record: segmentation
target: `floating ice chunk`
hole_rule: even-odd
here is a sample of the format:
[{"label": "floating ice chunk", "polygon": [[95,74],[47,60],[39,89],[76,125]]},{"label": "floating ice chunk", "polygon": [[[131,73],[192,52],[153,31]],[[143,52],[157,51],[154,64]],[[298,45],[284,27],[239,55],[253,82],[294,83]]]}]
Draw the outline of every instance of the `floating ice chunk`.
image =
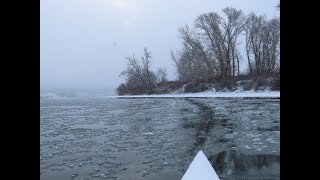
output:
[{"label": "floating ice chunk", "polygon": [[74,172],[72,173],[72,177],[74,177],[78,176],[78,173]]},{"label": "floating ice chunk", "polygon": [[142,176],[144,176],[148,174],[148,173],[145,169],[142,173]]},{"label": "floating ice chunk", "polygon": [[154,135],[154,133],[152,132],[149,132],[145,133],[142,134],[146,135]]}]

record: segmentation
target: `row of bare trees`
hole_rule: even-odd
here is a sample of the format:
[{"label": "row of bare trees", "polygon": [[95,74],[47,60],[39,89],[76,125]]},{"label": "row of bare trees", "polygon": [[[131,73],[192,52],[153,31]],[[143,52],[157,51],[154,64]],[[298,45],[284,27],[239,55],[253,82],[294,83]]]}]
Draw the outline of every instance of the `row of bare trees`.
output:
[{"label": "row of bare trees", "polygon": [[179,81],[186,81],[199,80],[205,82],[211,82],[215,79],[219,79],[227,77],[240,75],[240,65],[244,62],[242,57],[246,55],[246,62],[248,65],[248,73],[256,75],[273,72],[280,69],[280,60],[279,56],[280,52],[280,22],[279,18],[274,18],[270,20],[263,16],[252,13],[246,16],[242,11],[231,7],[223,8],[223,17],[214,12],[202,14],[196,18],[193,29],[186,25],[183,27],[179,28],[179,33],[182,40],[183,47],[181,50],[171,51],[171,58],[175,63],[178,74]]},{"label": "row of bare trees", "polygon": [[126,81],[126,82],[120,85],[117,89],[118,94],[122,95],[123,94],[137,94],[146,93],[151,94],[154,92],[154,88],[157,87],[157,84],[163,82],[167,81],[166,77],[167,73],[165,68],[159,68],[157,72],[155,74],[155,72],[151,70],[151,52],[146,48],[144,48],[144,55],[139,59],[133,55],[126,58],[128,61],[127,68],[123,71],[121,72],[120,77],[125,77]]},{"label": "row of bare trees", "polygon": [[[178,29],[182,43],[182,49],[171,52],[171,58],[175,63],[178,75],[178,79],[181,83],[186,82],[199,82],[211,83],[219,79],[238,76],[241,74],[240,67],[243,63],[247,64],[247,73],[251,75],[259,75],[280,72],[280,18],[275,18],[268,20],[266,16],[253,13],[246,15],[242,11],[231,7],[223,8],[223,17],[214,12],[204,13],[197,17],[192,28],[187,25]],[[151,52],[145,47],[143,56],[139,59],[133,55],[126,58],[128,62],[126,70],[122,71],[119,77],[125,77],[126,81],[117,88],[118,95],[127,94],[141,94],[146,93],[153,94],[160,84],[167,81],[166,77],[167,73],[165,68],[160,68],[156,73],[150,69],[151,61]],[[280,3],[276,6],[280,11]]]}]

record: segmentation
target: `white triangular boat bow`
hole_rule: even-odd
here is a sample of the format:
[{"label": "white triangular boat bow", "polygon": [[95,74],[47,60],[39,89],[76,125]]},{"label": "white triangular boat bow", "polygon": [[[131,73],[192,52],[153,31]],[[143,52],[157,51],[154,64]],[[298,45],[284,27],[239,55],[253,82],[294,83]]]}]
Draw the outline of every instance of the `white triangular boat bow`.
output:
[{"label": "white triangular boat bow", "polygon": [[220,180],[218,176],[205,155],[202,150],[200,150],[189,166],[187,170],[181,180]]}]

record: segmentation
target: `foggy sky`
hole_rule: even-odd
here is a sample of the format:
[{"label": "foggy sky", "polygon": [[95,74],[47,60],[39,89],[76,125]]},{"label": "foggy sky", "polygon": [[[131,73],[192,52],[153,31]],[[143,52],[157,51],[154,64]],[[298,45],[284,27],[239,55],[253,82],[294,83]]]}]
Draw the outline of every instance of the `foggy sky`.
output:
[{"label": "foggy sky", "polygon": [[202,13],[213,11],[222,16],[222,9],[226,7],[233,7],[237,9],[241,9],[246,14],[253,11],[259,14],[266,14],[268,18],[279,17],[279,11],[275,8],[280,0],[40,0],[40,84],[41,88],[116,88],[124,79],[119,78],[119,73],[125,69],[127,63],[125,57],[135,54],[138,58],[142,56],[144,47],[148,47],[152,54],[152,69],[155,70],[161,67],[166,67],[168,72],[168,79],[173,80],[176,76],[172,60],[170,58],[170,49],[174,50],[181,47],[181,41],[178,37],[178,28],[186,24],[192,27],[196,17]]}]

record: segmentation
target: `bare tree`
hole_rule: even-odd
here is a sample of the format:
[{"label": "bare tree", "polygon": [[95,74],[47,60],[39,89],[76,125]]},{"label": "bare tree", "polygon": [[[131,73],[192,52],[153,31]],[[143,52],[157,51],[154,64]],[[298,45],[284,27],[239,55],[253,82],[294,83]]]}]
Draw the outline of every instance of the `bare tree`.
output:
[{"label": "bare tree", "polygon": [[207,52],[212,56],[209,56],[214,65],[215,63],[216,65],[215,60],[217,60],[219,64],[214,66],[217,68],[215,68],[218,73],[222,77],[226,75],[225,73],[226,61],[226,50],[224,46],[224,40],[223,33],[219,25],[221,18],[217,13],[211,12],[209,13],[203,14],[198,17],[195,21],[195,28],[196,28],[202,31],[202,33],[201,34],[205,41],[205,44],[207,44]]},{"label": "bare tree", "polygon": [[251,21],[250,16],[250,14],[246,20],[245,25],[245,46],[247,59],[249,71],[250,74],[253,74],[253,66],[250,58],[250,54],[252,50],[252,45],[251,41],[253,34],[253,32],[251,28],[252,26],[253,21]]},{"label": "bare tree", "polygon": [[153,84],[155,84],[153,79],[155,78],[153,77],[152,76],[150,70],[150,66],[151,60],[150,62],[151,57],[151,53],[145,46],[144,51],[144,55],[145,56],[141,57],[144,70],[144,71],[146,74],[145,78],[146,80],[149,91],[149,93],[153,93],[153,87],[152,89]]},{"label": "bare tree", "polygon": [[174,62],[176,66],[176,72],[177,70],[176,74],[177,72],[179,82],[183,82],[185,79],[185,77],[188,71],[189,67],[188,62],[183,61],[182,56],[182,52],[178,51],[175,53],[171,50],[170,54],[171,58]]},{"label": "bare tree", "polygon": [[143,68],[140,64],[137,59],[134,55],[125,58],[128,60],[127,69],[123,71],[120,73],[120,77],[121,77],[125,76],[128,82],[131,78],[132,81],[133,77],[134,77],[136,81],[140,84],[145,88],[147,87],[147,85],[144,78],[143,77],[142,72],[143,74]]},{"label": "bare tree", "polygon": [[126,77],[126,84],[127,89],[134,88],[138,88],[138,90],[136,91],[142,92],[153,93],[153,90],[154,86],[158,86],[156,84],[156,80],[157,78],[154,72],[150,69],[151,61],[151,55],[150,50],[149,52],[147,48],[144,48],[144,56],[141,57],[141,64],[138,60],[133,54],[132,56],[125,58],[129,61],[128,62],[126,70],[122,71],[120,75],[120,77]]},{"label": "bare tree", "polygon": [[127,88],[125,84],[123,83],[119,85],[116,90],[118,95],[123,95],[127,93],[128,93],[127,90]]},{"label": "bare tree", "polygon": [[250,13],[247,20],[248,26],[247,25],[247,30],[249,34],[249,39],[251,47],[251,50],[254,57],[254,64],[255,74],[259,75],[263,70],[263,61],[262,59],[263,55],[262,51],[263,47],[263,31],[265,27],[266,21],[266,17],[264,16],[258,16],[254,13]]},{"label": "bare tree", "polygon": [[[244,29],[244,24],[245,18],[241,10],[237,10],[234,8],[228,7],[223,9],[224,14],[225,12],[226,18],[227,16],[226,21],[222,18],[220,23],[222,26],[224,30],[225,44],[226,49],[227,47],[227,62],[229,75],[231,75],[231,68],[232,70],[232,76],[235,76],[236,67],[235,61],[239,59],[237,58],[236,57],[236,47],[237,39],[240,34]],[[231,67],[231,63],[232,61],[232,65]]]},{"label": "bare tree", "polygon": [[279,61],[280,27],[279,18],[275,18],[271,20],[267,20],[265,15],[261,16],[251,12],[248,16],[244,15],[242,11],[231,7],[223,8],[224,16],[219,16],[216,12],[205,13],[198,16],[194,22],[194,29],[190,29],[186,24],[184,27],[179,28],[179,36],[182,40],[183,48],[175,53],[171,52],[171,57],[177,68],[179,79],[183,81],[200,80],[206,82],[210,82],[216,78],[224,78],[224,77],[240,75],[240,67],[242,58],[239,47],[241,43],[239,40],[241,36],[245,38],[245,51],[249,69],[249,73],[258,75],[262,73],[269,73],[279,67]]},{"label": "bare tree", "polygon": [[196,60],[196,64],[201,72],[202,79],[207,82],[214,78],[214,63],[210,59],[203,43],[201,42],[200,37],[196,36],[195,32],[190,31],[189,27],[186,24],[184,27],[180,28],[179,27],[180,37],[189,48],[190,52],[195,59],[193,60]]},{"label": "bare tree", "polygon": [[[273,71],[276,67],[276,63],[278,56],[278,52],[280,41],[280,22],[278,18],[275,18],[268,21],[265,16],[258,16],[252,12],[247,18],[245,31],[246,33],[246,48],[247,56],[250,72],[253,73],[253,69],[257,75],[264,73],[268,73]],[[254,58],[254,67],[252,66],[250,58],[252,53],[252,55]]]},{"label": "bare tree", "polygon": [[219,68],[220,77],[222,77],[230,75],[235,76],[236,67],[236,62],[239,58],[236,57],[237,39],[240,34],[244,29],[244,22],[245,18],[241,10],[237,10],[233,8],[228,7],[222,10],[226,14],[226,19],[224,19],[216,13],[212,12],[200,15],[195,22],[195,27],[202,31],[202,35],[208,42],[208,52],[215,58],[211,58],[212,61],[218,60]]},{"label": "bare tree", "polygon": [[165,68],[159,68],[157,72],[157,81],[158,83],[162,83],[167,81],[167,77],[166,79],[167,75],[167,69]]},{"label": "bare tree", "polygon": [[266,72],[270,72],[274,70],[275,68],[276,62],[278,55],[277,56],[278,50],[280,43],[280,22],[278,18],[274,18],[267,22],[266,25],[265,30],[263,34],[264,35],[263,39],[264,47],[265,47],[264,52],[265,56],[263,56],[264,60],[265,73]]}]

